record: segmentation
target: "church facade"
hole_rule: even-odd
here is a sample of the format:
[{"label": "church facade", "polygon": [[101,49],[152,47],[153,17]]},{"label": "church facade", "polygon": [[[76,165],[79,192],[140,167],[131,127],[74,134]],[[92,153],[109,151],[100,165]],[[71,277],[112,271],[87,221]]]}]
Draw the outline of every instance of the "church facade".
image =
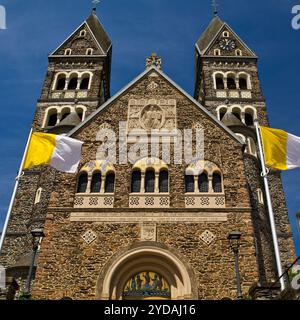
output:
[{"label": "church facade", "polygon": [[[0,259],[0,263],[7,268],[7,274],[17,280],[21,289],[27,276],[32,254],[30,230],[43,227],[46,236],[40,245],[32,290],[33,297],[39,299],[61,299],[67,297],[75,300],[186,299],[235,299],[237,286],[233,255],[228,242],[228,233],[235,231],[241,232],[239,263],[243,296],[248,297],[250,288],[267,286],[278,278],[253,121],[259,121],[260,125],[269,126],[266,104],[260,85],[257,64],[258,57],[225,22],[216,15],[196,44],[195,95],[191,97],[163,72],[161,59],[155,53],[147,59],[146,70],[114,96],[110,98],[110,84],[112,43],[94,11],[49,57],[49,64],[42,92],[38,101],[33,123],[34,131],[68,135],[84,142],[80,166],[77,175],[61,173],[47,166],[36,167],[25,171],[21,178]],[[150,141],[139,150],[140,157],[131,162],[129,151],[136,147],[136,142],[131,135],[133,131],[139,133],[139,138],[149,138],[152,131],[183,132],[188,129],[194,134],[188,149],[195,152],[197,145],[194,133],[198,130],[204,134],[203,157],[194,163],[175,161],[180,143],[170,137],[170,161],[166,160],[162,140],[158,137],[158,146],[154,157]],[[280,172],[271,169],[269,176],[282,264],[292,263],[295,256],[294,247]],[[115,136],[116,149],[111,144],[106,151],[115,157],[115,162],[107,160],[107,155],[103,150],[103,131]],[[129,156],[124,162],[124,153]]]}]

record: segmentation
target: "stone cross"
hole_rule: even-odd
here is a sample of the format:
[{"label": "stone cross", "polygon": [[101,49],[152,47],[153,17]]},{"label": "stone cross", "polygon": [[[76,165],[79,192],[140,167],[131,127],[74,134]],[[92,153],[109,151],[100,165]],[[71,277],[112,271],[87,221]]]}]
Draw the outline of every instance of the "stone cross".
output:
[{"label": "stone cross", "polygon": [[151,53],[153,54],[149,57],[147,57],[146,62],[146,67],[149,68],[153,66],[155,66],[159,69],[161,69],[162,59],[159,57],[158,57],[156,53]]}]

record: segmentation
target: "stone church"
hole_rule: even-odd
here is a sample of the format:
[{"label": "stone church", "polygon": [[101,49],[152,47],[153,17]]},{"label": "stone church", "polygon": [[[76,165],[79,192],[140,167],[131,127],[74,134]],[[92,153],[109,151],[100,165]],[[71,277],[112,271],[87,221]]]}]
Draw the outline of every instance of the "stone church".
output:
[{"label": "stone church", "polygon": [[[25,171],[20,181],[0,260],[10,278],[14,278],[22,292],[32,258],[32,228],[43,228],[45,235],[40,244],[34,267],[34,276],[31,293],[35,299],[112,300],[153,299],[195,299],[203,300],[236,299],[237,285],[233,253],[228,243],[228,233],[240,231],[239,267],[243,295],[246,299],[255,288],[265,288],[278,278],[254,126],[254,121],[258,120],[260,125],[269,126],[266,104],[260,84],[257,65],[258,57],[228,24],[216,14],[195,45],[195,88],[193,98],[163,72],[163,61],[156,53],[147,58],[145,71],[114,96],[110,96],[112,42],[94,11],[49,57],[49,63],[41,95],[38,100],[33,123],[34,131],[68,135],[84,142],[81,161],[77,174],[65,174],[46,166],[36,167]],[[132,147],[128,137],[131,129],[142,130],[150,135],[152,129],[181,130],[202,128],[204,135],[204,159],[198,161],[203,171],[190,175],[191,165],[184,161],[180,164],[164,161],[162,149],[153,158],[150,148],[134,163],[113,163],[99,156],[99,129],[113,130],[119,138],[120,122],[126,122],[125,135],[128,139],[126,149]],[[269,178],[282,262],[283,266],[293,261],[295,256],[294,247],[283,188],[279,171],[270,170]],[[172,160],[176,149],[174,140],[170,147]],[[116,147],[116,159],[120,158],[121,149]],[[190,147],[195,151],[195,139]]]}]

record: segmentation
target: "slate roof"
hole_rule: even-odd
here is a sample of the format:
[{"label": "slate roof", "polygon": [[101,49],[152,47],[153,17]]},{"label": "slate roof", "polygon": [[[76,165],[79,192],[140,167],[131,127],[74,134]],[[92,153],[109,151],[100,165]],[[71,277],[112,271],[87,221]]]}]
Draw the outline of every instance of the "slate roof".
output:
[{"label": "slate roof", "polygon": [[197,46],[199,47],[201,53],[203,53],[208,46],[216,35],[224,25],[225,23],[218,17],[220,16],[215,16],[212,20],[207,28],[201,36],[197,42]]},{"label": "slate roof", "polygon": [[96,14],[96,11],[93,10],[92,14],[87,18],[86,22],[90,28],[99,44],[103,50],[107,53],[112,45],[112,41],[110,39],[101,23]]}]

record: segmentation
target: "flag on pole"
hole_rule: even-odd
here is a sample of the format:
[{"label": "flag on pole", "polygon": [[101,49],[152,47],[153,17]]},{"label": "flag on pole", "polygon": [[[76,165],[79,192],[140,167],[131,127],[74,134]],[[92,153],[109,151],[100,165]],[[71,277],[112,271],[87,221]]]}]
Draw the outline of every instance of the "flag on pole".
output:
[{"label": "flag on pole", "polygon": [[300,166],[300,137],[290,134],[282,130],[265,127],[260,127],[263,144],[265,160],[265,164],[269,167],[281,170],[287,170],[296,168]]},{"label": "flag on pole", "polygon": [[31,136],[25,160],[24,164],[23,169],[27,169],[34,166],[47,164],[61,172],[70,173],[75,173],[77,170],[80,161],[83,142],[65,136],[41,133],[34,132]]}]

